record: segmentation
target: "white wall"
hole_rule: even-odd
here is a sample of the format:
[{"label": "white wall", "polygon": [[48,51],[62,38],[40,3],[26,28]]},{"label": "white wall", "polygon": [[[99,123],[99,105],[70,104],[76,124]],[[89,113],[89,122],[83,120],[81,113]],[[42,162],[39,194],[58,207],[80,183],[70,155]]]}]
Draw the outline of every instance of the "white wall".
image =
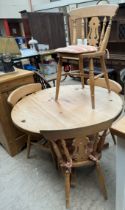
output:
[{"label": "white wall", "polygon": [[40,8],[49,3],[50,3],[50,0],[32,0],[33,11],[34,10],[36,10],[36,8],[40,9]]},{"label": "white wall", "polygon": [[[55,8],[62,6],[73,4],[75,3],[76,4],[82,3],[85,5],[83,6],[90,4],[94,4],[98,1],[96,0],[62,0],[54,2],[50,2],[50,0],[4,0],[0,0],[0,19],[3,18],[21,18],[21,16],[19,12],[20,11],[24,10],[31,11],[30,1],[32,2],[32,5],[33,11],[40,10]],[[112,3],[125,2],[125,0],[109,0],[111,4]]]},{"label": "white wall", "polygon": [[41,10],[54,8],[66,6],[72,4],[78,4],[84,2],[90,2],[95,1],[95,2],[98,0],[58,0],[60,1],[51,2],[47,4],[47,3],[38,7],[37,6],[33,9],[37,10]]},{"label": "white wall", "polygon": [[[34,10],[49,10],[53,8],[61,7],[70,5],[75,4],[82,5],[80,6],[92,5],[96,4],[98,0],[61,0],[57,1],[48,3],[46,1],[46,4],[40,5],[34,5]],[[111,4],[112,3],[116,3],[116,4],[120,2],[121,1],[125,2],[125,0],[109,0]]]},{"label": "white wall", "polygon": [[[31,11],[30,2],[30,0],[0,0],[0,19],[3,18],[21,18],[21,16],[19,12],[20,11],[24,10]],[[37,7],[38,8],[43,6],[43,4],[48,3],[51,1],[49,0],[31,0],[33,9],[35,8],[33,7]]]}]

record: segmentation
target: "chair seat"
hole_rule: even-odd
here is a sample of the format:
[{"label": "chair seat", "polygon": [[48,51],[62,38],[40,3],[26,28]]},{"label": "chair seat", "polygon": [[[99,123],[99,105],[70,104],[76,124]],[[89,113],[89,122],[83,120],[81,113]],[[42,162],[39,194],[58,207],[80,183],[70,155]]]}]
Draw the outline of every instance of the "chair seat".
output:
[{"label": "chair seat", "polygon": [[69,46],[61,48],[56,49],[55,51],[61,53],[71,53],[76,54],[83,53],[96,52],[97,51],[97,47],[89,45],[69,45]]}]

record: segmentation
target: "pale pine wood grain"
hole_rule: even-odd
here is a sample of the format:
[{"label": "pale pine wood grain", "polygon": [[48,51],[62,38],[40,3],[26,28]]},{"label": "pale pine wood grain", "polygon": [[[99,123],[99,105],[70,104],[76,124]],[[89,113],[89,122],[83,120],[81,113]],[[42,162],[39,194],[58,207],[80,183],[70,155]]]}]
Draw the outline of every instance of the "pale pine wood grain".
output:
[{"label": "pale pine wood grain", "polygon": [[13,107],[16,103],[24,97],[28,95],[36,92],[40,90],[41,90],[41,84],[39,83],[34,83],[30,84],[24,85],[14,90],[9,96],[7,100],[9,104]]},{"label": "pale pine wood grain", "polygon": [[[20,87],[16,89],[12,92],[11,93],[8,98],[7,100],[9,104],[13,107],[17,102],[29,95],[41,90],[41,84],[39,83],[30,83],[32,84],[28,84]],[[32,134],[30,132],[26,133],[27,135],[27,158],[29,158],[30,152],[32,141],[31,142],[32,138],[31,140],[32,135],[31,137]]]},{"label": "pale pine wood grain", "polygon": [[95,111],[91,109],[91,103],[89,90],[89,86],[85,86],[84,90],[78,85],[68,85],[66,86],[61,86],[60,88],[61,94],[57,103],[55,100],[55,94],[56,88],[52,88],[39,91],[34,94],[28,96],[23,99],[16,104],[11,112],[11,116],[14,123],[16,125],[24,130],[31,131],[37,133],[41,130],[46,131],[53,131],[60,132],[67,129],[73,129],[83,127],[85,132],[92,132],[97,129],[98,131],[103,130],[112,123],[114,119],[118,116],[122,108],[122,101],[120,97],[116,94],[112,92],[109,94],[106,89],[98,87],[95,88],[95,92],[97,103]]},{"label": "pale pine wood grain", "polygon": [[34,73],[29,71],[17,68],[15,68],[16,72],[10,75],[9,73],[9,75],[5,75],[0,77],[0,85],[4,83],[6,83],[17,79],[20,78],[20,74],[21,76],[21,78],[25,78],[26,76],[30,76],[31,74],[31,77]]}]

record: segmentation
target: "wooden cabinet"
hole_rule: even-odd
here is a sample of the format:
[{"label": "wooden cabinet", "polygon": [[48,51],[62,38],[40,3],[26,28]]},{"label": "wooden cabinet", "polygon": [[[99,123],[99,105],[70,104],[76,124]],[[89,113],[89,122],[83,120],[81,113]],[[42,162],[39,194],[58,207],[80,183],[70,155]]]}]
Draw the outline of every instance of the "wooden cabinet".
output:
[{"label": "wooden cabinet", "polygon": [[63,47],[66,46],[66,41],[64,23],[64,17],[63,13],[36,12],[29,12],[23,11],[21,12],[23,24],[26,38],[27,42],[33,35],[33,38],[37,40],[39,44],[45,44],[49,45],[49,49],[55,49],[59,47]]},{"label": "wooden cabinet", "polygon": [[[114,60],[124,61],[124,66],[125,64],[125,33],[125,3],[121,3],[123,4],[119,4],[119,8],[117,13],[113,20],[111,31],[110,38],[108,44],[108,49],[110,53],[112,61],[113,60],[114,62]],[[117,67],[116,68],[120,69],[122,65],[120,67],[119,65],[119,61],[117,66],[116,64],[113,65]]]},{"label": "wooden cabinet", "polygon": [[106,63],[108,67],[115,70],[114,73],[114,79],[118,82],[123,86],[123,84],[120,79],[120,71],[125,68],[125,3],[121,3],[120,5],[119,3],[119,8],[117,13],[115,17],[113,18],[113,22],[112,24],[110,37],[107,48],[109,51],[110,55],[109,59],[107,59]]},{"label": "wooden cabinet", "polygon": [[17,72],[14,73],[9,75],[1,76],[0,77],[0,142],[1,144],[11,156],[13,156],[20,152],[21,149],[25,146],[26,142],[26,134],[18,130],[14,125],[11,119],[11,108],[7,102],[7,99],[11,91],[22,85],[23,85],[35,82],[34,81],[33,76],[33,72],[28,71],[24,70],[17,69]]}]

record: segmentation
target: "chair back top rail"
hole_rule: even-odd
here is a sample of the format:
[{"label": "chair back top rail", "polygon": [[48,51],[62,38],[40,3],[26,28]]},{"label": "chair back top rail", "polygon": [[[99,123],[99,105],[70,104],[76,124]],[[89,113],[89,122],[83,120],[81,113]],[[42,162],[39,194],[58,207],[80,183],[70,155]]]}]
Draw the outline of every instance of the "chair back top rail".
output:
[{"label": "chair back top rail", "polygon": [[69,12],[69,22],[70,34],[71,44],[77,44],[77,39],[83,39],[87,38],[87,44],[99,47],[100,52],[101,51],[105,51],[109,38],[111,29],[112,19],[112,18],[116,13],[118,9],[118,5],[114,4],[115,5],[99,5],[81,8],[76,9]]},{"label": "chair back top rail", "polygon": [[16,103],[24,97],[28,95],[36,92],[40,90],[41,90],[41,84],[39,83],[31,83],[33,84],[28,84],[20,87],[14,90],[9,96],[7,100],[9,104],[13,107]]},{"label": "chair back top rail", "polygon": [[100,16],[100,17],[102,16],[106,16],[111,17],[115,16],[116,13],[119,7],[117,4],[108,4],[104,5],[96,5],[88,7],[86,7],[75,9],[70,11],[69,14],[72,20],[78,19],[81,18],[86,18]]},{"label": "chair back top rail", "polygon": [[84,127],[77,128],[73,129],[55,130],[41,130],[40,132],[43,136],[49,140],[54,141],[59,140],[57,139],[62,139],[75,138],[77,135],[77,137],[81,137],[95,134],[101,131],[105,130],[109,128],[111,123],[109,122],[111,121],[106,121],[108,122],[105,122],[97,126],[98,125],[93,126],[93,128],[90,126],[86,127],[86,129],[84,129]]}]

